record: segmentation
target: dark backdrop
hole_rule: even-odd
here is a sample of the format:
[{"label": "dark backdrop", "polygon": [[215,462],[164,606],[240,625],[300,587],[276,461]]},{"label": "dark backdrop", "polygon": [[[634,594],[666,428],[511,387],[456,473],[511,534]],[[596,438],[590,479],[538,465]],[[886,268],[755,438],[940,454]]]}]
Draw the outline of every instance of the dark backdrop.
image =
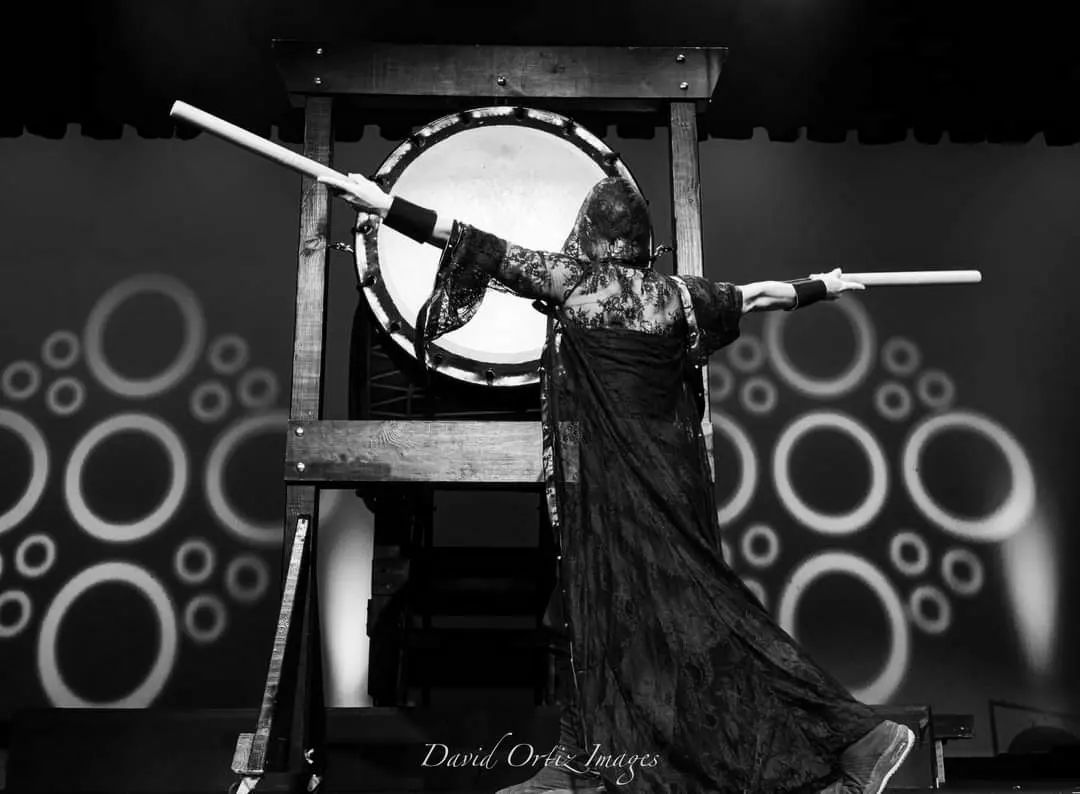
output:
[{"label": "dark backdrop", "polygon": [[[775,615],[785,599],[796,607],[791,629],[848,685],[877,699],[977,714],[980,738],[962,751],[988,752],[987,699],[1000,697],[1044,708],[1076,708],[1080,645],[1072,614],[1079,596],[1068,570],[1077,553],[1077,335],[1068,328],[1080,282],[1073,268],[1078,239],[1071,212],[1080,196],[1080,163],[1074,150],[1026,146],[780,144],[759,135],[748,141],[707,140],[702,151],[706,273],[735,282],[795,276],[839,265],[851,270],[978,267],[986,274],[981,286],[879,289],[853,300],[791,315],[749,316],[738,348],[713,358],[719,505],[728,509],[752,464],[758,476],[740,511],[726,510],[724,532],[736,570],[756,582]],[[0,141],[3,260],[0,422],[0,600],[0,716],[27,705],[92,703],[170,706],[256,705],[273,629],[278,555],[272,526],[280,507],[281,424],[287,393],[297,222],[298,178],[215,140],[147,140],[130,133],[118,140],[20,138]],[[369,554],[366,513],[346,496],[323,526],[332,700],[343,705],[364,703],[363,604]],[[1013,521],[971,523],[966,536],[944,528],[916,504],[903,482],[902,451],[913,430],[932,415],[947,423],[927,439],[917,472],[931,502],[963,518],[985,518],[1034,487],[1034,506]],[[336,254],[331,274],[328,416],[344,416],[347,348],[355,295],[351,260]],[[652,200],[660,238],[667,236],[666,140],[609,140],[628,161]],[[446,534],[528,542],[514,502],[504,500],[480,526],[459,499],[442,512]],[[846,513],[869,498],[875,470],[887,488],[866,526],[844,535],[813,530],[825,522],[792,513],[791,503],[827,514]],[[336,149],[341,169],[371,172],[394,144],[372,135]],[[788,427],[808,414],[811,427],[787,455],[794,498],[783,499],[773,476],[774,454]],[[188,483],[163,522],[131,540],[93,520],[127,524],[153,514],[183,471]],[[862,355],[869,357],[848,391],[831,397],[800,390],[799,374],[828,382]],[[68,506],[64,482],[88,434],[101,436],[77,468],[86,508]],[[150,395],[131,394],[128,383],[172,370]],[[43,489],[20,521],[14,510],[40,479]],[[347,239],[347,213],[337,206],[334,236]],[[181,466],[172,468],[161,440],[171,441]],[[940,569],[946,556],[960,560],[949,578]],[[896,533],[905,532],[897,557],[889,555]],[[100,356],[91,343],[101,319]],[[886,416],[874,401],[883,385]]]}]

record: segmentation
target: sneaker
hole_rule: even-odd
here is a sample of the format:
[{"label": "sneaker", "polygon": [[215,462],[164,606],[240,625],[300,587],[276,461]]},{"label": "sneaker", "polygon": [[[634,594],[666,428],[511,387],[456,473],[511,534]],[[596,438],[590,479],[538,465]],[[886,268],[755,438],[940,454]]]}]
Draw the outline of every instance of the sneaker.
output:
[{"label": "sneaker", "polygon": [[915,743],[915,734],[906,726],[890,721],[883,721],[843,752],[841,759],[845,779],[850,788],[863,794],[880,794],[905,759]]}]

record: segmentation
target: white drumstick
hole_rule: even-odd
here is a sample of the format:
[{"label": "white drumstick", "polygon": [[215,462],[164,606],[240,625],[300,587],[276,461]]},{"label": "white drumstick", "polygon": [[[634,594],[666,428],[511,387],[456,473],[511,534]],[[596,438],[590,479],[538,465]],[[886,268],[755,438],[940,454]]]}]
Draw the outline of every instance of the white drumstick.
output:
[{"label": "white drumstick", "polygon": [[841,278],[863,284],[867,286],[896,286],[980,283],[983,275],[977,270],[940,270],[938,271],[892,271],[853,273],[841,272]]},{"label": "white drumstick", "polygon": [[321,176],[348,179],[345,175],[319,163],[213,115],[181,101],[175,101],[170,111],[170,115],[192,124],[225,140],[301,173],[316,178]]}]

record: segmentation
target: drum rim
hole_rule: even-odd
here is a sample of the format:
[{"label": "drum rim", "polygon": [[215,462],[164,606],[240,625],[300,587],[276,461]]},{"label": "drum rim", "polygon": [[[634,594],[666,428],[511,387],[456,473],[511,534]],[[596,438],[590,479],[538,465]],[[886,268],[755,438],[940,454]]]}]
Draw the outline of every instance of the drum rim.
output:
[{"label": "drum rim", "polygon": [[[386,157],[373,178],[388,193],[410,164],[429,148],[463,130],[492,126],[529,127],[560,136],[574,145],[591,159],[607,177],[619,176],[627,179],[640,190],[638,183],[620,155],[585,127],[569,117],[550,111],[522,106],[501,105],[474,108],[445,115],[422,128],[403,141]],[[357,273],[362,290],[382,331],[412,357],[416,359],[414,318],[405,317],[391,298],[381,278],[378,248],[379,218],[358,212],[356,229]],[[485,362],[465,357],[433,341],[429,346],[427,366],[436,372],[464,382],[497,387],[516,387],[534,385],[539,381],[540,358],[514,364]]]}]

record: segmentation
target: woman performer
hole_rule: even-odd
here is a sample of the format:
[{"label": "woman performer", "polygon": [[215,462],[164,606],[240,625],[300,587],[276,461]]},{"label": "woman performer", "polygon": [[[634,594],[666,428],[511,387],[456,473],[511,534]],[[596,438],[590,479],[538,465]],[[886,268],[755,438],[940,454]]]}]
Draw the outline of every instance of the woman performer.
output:
[{"label": "woman performer", "polygon": [[[558,619],[569,640],[568,676],[573,697],[565,705],[556,757],[533,778],[499,794],[601,792],[607,783],[634,791],[678,794],[815,791],[879,793],[915,742],[910,729],[878,718],[814,663],[776,623],[724,561],[701,425],[700,375],[695,363],[738,337],[740,316],[748,312],[797,308],[862,287],[834,271],[792,284],[769,280],[738,286],[692,277],[668,277],[653,270],[652,232],[645,201],[632,184],[620,178],[603,179],[587,195],[561,254],[529,250],[386,193],[372,181],[355,177],[320,179],[347,201],[415,240],[444,246],[433,293],[417,319],[418,353],[423,361],[425,342],[463,325],[475,314],[491,278],[542,305],[550,315],[542,375],[548,505],[560,553]],[[576,484],[560,475],[571,455],[578,472]]]}]

